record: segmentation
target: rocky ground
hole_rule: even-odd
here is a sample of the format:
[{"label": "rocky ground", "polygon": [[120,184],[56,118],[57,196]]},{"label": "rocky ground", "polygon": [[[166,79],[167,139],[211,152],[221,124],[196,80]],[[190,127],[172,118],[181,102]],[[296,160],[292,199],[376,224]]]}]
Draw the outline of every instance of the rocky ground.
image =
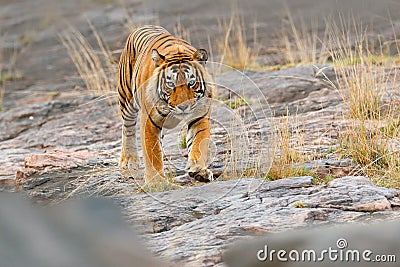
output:
[{"label": "rocky ground", "polygon": [[[164,144],[167,171],[182,188],[178,190],[145,194],[139,193],[135,179],[120,173],[117,166],[120,147],[120,122],[115,102],[92,94],[86,90],[57,35],[68,33],[67,24],[75,25],[84,35],[93,40],[87,18],[98,29],[117,57],[128,33],[125,11],[137,25],[157,21],[172,32],[178,20],[190,29],[192,42],[199,46],[207,46],[206,32],[212,38],[218,35],[217,19],[229,15],[229,1],[213,1],[183,4],[179,1],[133,1],[117,3],[113,1],[3,1],[0,13],[0,39],[3,56],[3,70],[14,74],[13,79],[1,82],[5,90],[0,120],[0,191],[22,191],[37,202],[54,204],[78,196],[106,196],[122,207],[124,218],[142,234],[145,244],[153,254],[168,262],[172,261],[187,266],[224,266],[223,253],[232,242],[252,236],[324,224],[355,222],[365,223],[400,218],[398,190],[377,187],[363,176],[348,176],[354,167],[351,160],[330,153],[337,143],[338,130],[346,123],[342,120],[343,105],[339,94],[326,80],[335,80],[335,73],[331,66],[325,65],[296,67],[273,71],[251,71],[239,72],[227,69],[212,76],[219,85],[219,98],[213,113],[211,169],[219,180],[209,184],[198,184],[184,175],[186,151],[177,145],[180,133],[178,128],[166,133]],[[287,112],[297,115],[302,126],[303,140],[300,149],[318,154],[315,160],[306,162],[306,166],[325,177],[331,176],[339,178],[324,184],[308,176],[271,181],[247,177],[240,179],[237,175],[247,170],[251,164],[262,159],[262,167],[258,174],[267,172],[272,160],[274,138],[272,121]],[[279,61],[279,53],[271,53],[271,48],[278,43],[275,30],[285,21],[285,10],[279,1],[270,1],[267,9],[263,1],[250,1],[245,9],[238,6],[250,27],[258,27],[262,61],[269,63]],[[398,4],[387,1],[378,5],[373,1],[361,1],[357,4],[347,0],[340,9],[358,7],[360,20],[376,19],[374,27],[388,31],[391,27],[378,20],[390,7],[393,17],[400,12]],[[296,20],[305,14],[324,16],[332,12],[332,1],[300,0],[290,6]],[[248,104],[234,108],[226,101],[229,91],[224,88],[243,93]],[[242,123],[241,130],[247,133],[245,142],[239,131],[232,133],[232,121]],[[275,10],[268,17],[263,10]],[[250,20],[257,16],[257,24]]]}]

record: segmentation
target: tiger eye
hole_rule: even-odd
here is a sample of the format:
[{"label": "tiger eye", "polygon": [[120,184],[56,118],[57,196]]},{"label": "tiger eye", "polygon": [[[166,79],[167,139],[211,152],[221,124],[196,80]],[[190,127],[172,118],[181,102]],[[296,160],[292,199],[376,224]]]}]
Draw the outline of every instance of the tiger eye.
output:
[{"label": "tiger eye", "polygon": [[188,85],[189,87],[193,87],[196,83],[196,80],[193,80],[189,82]]},{"label": "tiger eye", "polygon": [[173,89],[175,86],[176,85],[172,82],[167,82],[166,84],[168,88],[169,88]]}]

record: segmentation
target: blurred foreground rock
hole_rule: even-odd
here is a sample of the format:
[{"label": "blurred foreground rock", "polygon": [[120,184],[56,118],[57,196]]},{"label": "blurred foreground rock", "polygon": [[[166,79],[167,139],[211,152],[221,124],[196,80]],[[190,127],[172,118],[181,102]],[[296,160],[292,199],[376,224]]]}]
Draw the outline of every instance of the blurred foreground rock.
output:
[{"label": "blurred foreground rock", "polygon": [[122,219],[119,209],[109,201],[98,199],[90,199],[70,202],[44,209],[32,206],[28,201],[22,199],[20,195],[14,195],[3,193],[0,197],[0,266],[37,267],[69,267],[73,266],[88,267],[103,267],[116,266],[120,267],[167,266],[163,263],[152,258],[151,254],[144,249],[142,244],[132,230]]}]

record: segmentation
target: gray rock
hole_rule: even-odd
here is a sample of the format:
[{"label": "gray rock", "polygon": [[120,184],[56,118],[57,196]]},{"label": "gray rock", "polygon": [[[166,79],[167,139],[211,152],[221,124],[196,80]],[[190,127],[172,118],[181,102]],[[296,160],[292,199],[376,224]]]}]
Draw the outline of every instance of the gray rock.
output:
[{"label": "gray rock", "polygon": [[270,182],[251,179],[246,179],[217,182],[176,191],[143,194],[126,197],[121,195],[115,199],[121,204],[126,218],[133,224],[137,225],[144,236],[150,249],[160,257],[190,266],[212,266],[223,261],[223,254],[227,245],[239,239],[261,235],[271,232],[283,232],[287,230],[327,224],[358,222],[370,222],[400,218],[400,212],[389,202],[398,200],[398,191],[376,187],[363,177],[346,177],[326,186],[321,185],[315,186],[311,177],[299,177]]},{"label": "gray rock", "polygon": [[123,220],[117,207],[104,199],[90,199],[68,202],[45,209],[33,206],[27,200],[23,200],[21,195],[12,195],[5,193],[0,196],[0,266],[26,266],[35,267],[74,266],[90,267],[113,266],[167,266],[167,264],[154,259],[149,252],[144,249],[142,244],[137,236],[133,231]]},{"label": "gray rock", "polygon": [[[219,90],[219,96],[223,98],[229,98],[229,92],[232,90],[240,92],[244,92],[244,96],[251,100],[253,96],[258,95],[251,91],[256,91],[253,81],[258,89],[267,99],[268,104],[270,104],[273,112],[276,116],[282,115],[286,115],[288,110],[292,114],[320,110],[330,106],[339,104],[342,99],[326,80],[334,81],[336,80],[334,71],[332,67],[320,65],[322,66],[305,66],[269,72],[245,72],[245,78],[240,81],[240,90],[238,89],[237,76],[243,77],[236,71],[232,71],[219,75],[215,79],[217,84],[224,85]],[[252,82],[246,80],[250,78]]]}]

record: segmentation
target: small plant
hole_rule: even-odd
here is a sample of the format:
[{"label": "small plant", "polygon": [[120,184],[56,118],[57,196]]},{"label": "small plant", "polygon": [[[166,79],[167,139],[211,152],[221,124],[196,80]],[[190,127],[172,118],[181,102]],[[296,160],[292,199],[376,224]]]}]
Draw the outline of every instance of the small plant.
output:
[{"label": "small plant", "polygon": [[187,148],[187,144],[186,139],[187,134],[186,131],[182,131],[180,137],[178,145],[180,149],[184,149]]},{"label": "small plant", "polygon": [[20,37],[19,42],[24,46],[28,46],[32,43],[33,39],[36,34],[34,31],[28,31],[26,32]]},{"label": "small plant", "polygon": [[236,109],[242,106],[249,105],[251,105],[251,101],[248,99],[241,97],[237,97],[233,98],[233,97],[227,100],[223,100],[224,104],[231,108],[232,109]]},{"label": "small plant", "polygon": [[[1,46],[0,48],[0,85],[2,85],[7,82],[9,81],[13,81],[18,80],[23,78],[23,76],[21,72],[17,69],[16,65],[17,59],[19,54],[17,49],[15,47],[13,51],[7,59],[8,63],[6,68],[5,69],[3,64],[4,56]],[[3,90],[4,92],[4,87]]]},{"label": "small plant", "polygon": [[[23,74],[17,69],[16,65],[17,59],[19,55],[18,49],[14,47],[13,51],[10,53],[6,59],[5,58],[4,52],[1,46],[0,47],[0,112],[3,108],[3,100],[5,92],[5,86],[6,82],[13,81],[15,81],[23,78]],[[4,60],[8,60],[7,65],[3,65]],[[0,39],[2,39],[2,36],[0,36]]]},{"label": "small plant", "polygon": [[294,207],[297,208],[305,208],[306,206],[302,201],[298,201],[294,203]]},{"label": "small plant", "polygon": [[335,177],[330,175],[328,175],[322,179],[318,179],[318,182],[321,184],[327,184],[335,179]]},{"label": "small plant", "polygon": [[331,84],[337,89],[343,100],[348,112],[346,114],[349,118],[362,120],[379,119],[385,117],[384,108],[382,101],[383,96],[389,92],[391,85],[396,81],[397,73],[395,66],[397,61],[394,57],[390,57],[385,54],[385,49],[381,47],[382,43],[379,39],[377,45],[370,37],[371,35],[362,26],[357,24],[353,19],[352,23],[342,20],[340,26],[333,22],[329,24],[329,53],[332,60],[338,81],[337,84]]},{"label": "small plant", "polygon": [[163,181],[165,182],[162,182],[154,184],[146,184],[138,188],[138,193],[142,193],[144,192],[148,193],[155,192],[161,192],[173,190],[181,189],[182,187],[178,185],[168,181]]},{"label": "small plant", "polygon": [[[294,163],[284,165],[280,162],[276,162],[278,163],[273,163],[272,167],[266,176],[265,179],[271,181],[283,178],[295,177],[304,176],[311,176],[315,178],[317,178],[317,174],[311,170],[306,168],[303,166],[295,166],[293,165],[297,165]],[[299,165],[303,164],[301,163],[297,164]]]}]

